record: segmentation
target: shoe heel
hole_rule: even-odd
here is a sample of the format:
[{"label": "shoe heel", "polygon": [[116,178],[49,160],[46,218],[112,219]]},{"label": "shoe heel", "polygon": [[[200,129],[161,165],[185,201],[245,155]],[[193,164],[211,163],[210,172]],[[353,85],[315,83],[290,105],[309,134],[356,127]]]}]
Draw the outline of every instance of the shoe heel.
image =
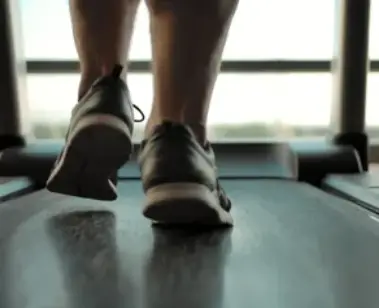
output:
[{"label": "shoe heel", "polygon": [[75,152],[79,152],[81,156],[86,157],[89,164],[95,164],[91,170],[109,170],[108,178],[112,177],[118,169],[124,165],[130,158],[132,150],[132,144],[128,129],[126,128],[121,128],[116,125],[110,124],[110,121],[101,121],[97,118],[93,118],[91,122],[87,119],[87,125],[80,127],[71,145]]},{"label": "shoe heel", "polygon": [[67,142],[66,147],[61,159],[51,174],[46,186],[50,191],[70,195],[100,200],[113,200],[117,198],[117,194],[115,190],[115,185],[111,184],[109,181],[125,163],[129,160],[132,149],[132,143],[130,137],[128,128],[120,125],[121,120],[115,117],[109,116],[100,116],[96,115],[83,118],[81,122],[71,134],[72,136]]}]

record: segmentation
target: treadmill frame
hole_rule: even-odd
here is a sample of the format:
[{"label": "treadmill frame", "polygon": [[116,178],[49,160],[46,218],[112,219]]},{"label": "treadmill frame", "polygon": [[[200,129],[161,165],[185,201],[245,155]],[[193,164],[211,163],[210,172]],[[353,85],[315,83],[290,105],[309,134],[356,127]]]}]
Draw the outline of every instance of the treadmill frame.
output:
[{"label": "treadmill frame", "polygon": [[332,119],[333,137],[335,143],[354,147],[358,152],[363,170],[367,172],[369,163],[368,154],[368,137],[365,129],[366,107],[366,87],[369,62],[368,56],[369,36],[370,0],[342,0],[335,2],[339,5],[336,10],[336,36],[335,53],[333,61],[334,81],[334,95]]},{"label": "treadmill frame", "polygon": [[344,14],[345,18],[341,23],[345,32],[341,31],[341,36],[344,46],[340,64],[338,78],[338,90],[335,101],[338,121],[339,125],[335,139],[337,143],[344,144],[349,144],[355,146],[360,154],[362,164],[364,172],[348,174],[341,174],[337,173],[328,175],[324,180],[322,187],[329,192],[334,194],[342,198],[349,200],[370,211],[379,214],[379,172],[378,168],[369,168],[367,151],[368,145],[368,139],[365,129],[365,110],[366,106],[365,95],[368,60],[368,32],[367,30],[369,22],[370,0],[362,1],[350,1],[349,6],[344,7]]}]

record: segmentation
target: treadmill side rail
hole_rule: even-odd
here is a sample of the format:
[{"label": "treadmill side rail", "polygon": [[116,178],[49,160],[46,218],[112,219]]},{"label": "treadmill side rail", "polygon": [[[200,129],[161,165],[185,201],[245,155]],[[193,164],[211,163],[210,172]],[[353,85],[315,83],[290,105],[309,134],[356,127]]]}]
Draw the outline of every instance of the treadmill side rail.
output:
[{"label": "treadmill side rail", "polygon": [[365,173],[359,174],[354,174],[342,175],[344,174],[329,175],[325,180],[323,186],[325,190],[345,199],[353,202],[379,215],[379,169],[371,170]]}]

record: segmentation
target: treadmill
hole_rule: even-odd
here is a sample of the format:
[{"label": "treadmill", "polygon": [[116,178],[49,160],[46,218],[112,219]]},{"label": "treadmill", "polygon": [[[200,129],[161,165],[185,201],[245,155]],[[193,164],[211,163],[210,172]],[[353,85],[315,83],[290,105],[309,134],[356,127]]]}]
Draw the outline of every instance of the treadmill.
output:
[{"label": "treadmill", "polygon": [[[184,307],[217,308],[242,307],[319,308],[352,307],[373,308],[379,306],[379,258],[379,215],[350,201],[322,190],[323,179],[332,173],[346,174],[362,172],[364,153],[361,148],[343,138],[331,138],[321,141],[293,142],[264,142],[249,144],[214,144],[221,179],[233,202],[234,228],[214,230],[154,227],[141,216],[141,203],[143,199],[136,159],[119,171],[119,199],[113,202],[95,201],[49,193],[44,188],[44,183],[55,159],[63,144],[62,140],[40,142],[31,140],[20,124],[21,101],[17,80],[25,74],[25,65],[16,66],[15,41],[10,34],[17,15],[12,0],[7,0],[0,3],[0,22],[7,22],[6,40],[0,40],[1,60],[6,56],[13,61],[1,62],[1,109],[0,134],[2,150],[0,160],[0,173],[6,183],[23,181],[24,186],[17,188],[0,203],[0,308],[81,308],[104,307],[159,308]],[[338,12],[344,19],[345,40],[356,40],[367,36],[369,1],[341,0]],[[361,65],[354,61],[350,63],[351,67]],[[17,67],[23,67],[23,71],[15,73]],[[366,71],[360,70],[362,81]],[[343,48],[355,45],[344,43]],[[335,72],[341,78],[341,69]],[[6,190],[1,182],[0,191]],[[3,66],[10,62],[14,66]]]}]

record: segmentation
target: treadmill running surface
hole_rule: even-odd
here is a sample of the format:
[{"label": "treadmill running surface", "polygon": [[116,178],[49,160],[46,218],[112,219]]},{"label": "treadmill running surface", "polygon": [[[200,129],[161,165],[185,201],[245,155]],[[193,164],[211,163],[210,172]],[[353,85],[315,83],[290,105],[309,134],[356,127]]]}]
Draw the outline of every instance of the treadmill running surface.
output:
[{"label": "treadmill running surface", "polygon": [[141,215],[142,191],[138,181],[126,181],[119,184],[120,199],[110,204],[52,194],[44,190],[0,205],[0,308],[90,308],[94,307],[169,308],[173,307],[224,308],[237,307],[282,308],[379,307],[379,219],[373,214],[349,202],[327,194],[310,186],[286,180],[231,180],[222,182],[233,200],[234,229],[207,231],[153,228]]}]

